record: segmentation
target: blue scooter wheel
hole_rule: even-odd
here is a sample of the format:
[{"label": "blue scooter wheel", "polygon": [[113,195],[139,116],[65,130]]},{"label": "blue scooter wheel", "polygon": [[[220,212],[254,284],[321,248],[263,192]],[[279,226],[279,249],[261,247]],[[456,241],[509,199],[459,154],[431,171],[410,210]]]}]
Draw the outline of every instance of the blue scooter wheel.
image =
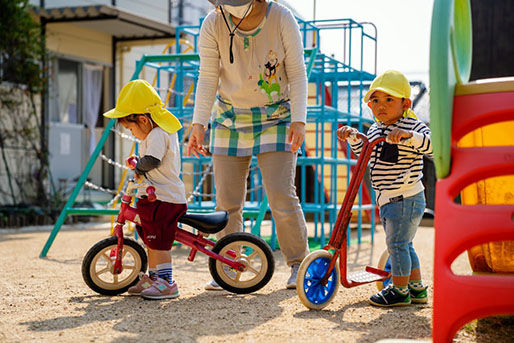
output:
[{"label": "blue scooter wheel", "polygon": [[321,284],[321,280],[327,271],[333,254],[325,250],[319,250],[311,253],[304,259],[299,268],[297,279],[297,293],[302,303],[308,308],[318,310],[322,309],[329,304],[336,294],[339,286],[339,267],[337,263],[331,272],[326,285]]},{"label": "blue scooter wheel", "polygon": [[[382,253],[378,263],[377,268],[385,271],[389,273],[391,273],[391,266],[390,257],[388,252],[386,248]],[[380,291],[388,286],[392,283],[392,278],[391,276],[386,279],[382,281],[377,281],[376,284],[378,291]]]}]

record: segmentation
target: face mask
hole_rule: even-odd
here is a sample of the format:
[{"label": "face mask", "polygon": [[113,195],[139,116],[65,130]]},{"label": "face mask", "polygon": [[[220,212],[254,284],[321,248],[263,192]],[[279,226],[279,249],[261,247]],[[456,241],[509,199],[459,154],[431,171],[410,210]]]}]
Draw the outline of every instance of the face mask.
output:
[{"label": "face mask", "polygon": [[250,2],[250,6],[245,5],[241,6],[239,6],[223,5],[224,9],[228,12],[233,16],[240,19],[244,17],[250,13],[252,9],[252,5]]},{"label": "face mask", "polygon": [[[229,55],[231,65],[234,60],[232,49],[234,35],[236,30],[243,21],[243,20],[250,12],[252,8],[252,3],[247,7],[246,5],[240,6],[236,6],[224,5],[220,7],[223,18],[229,32],[230,38],[230,53]],[[233,16],[240,19],[239,23],[235,27],[232,31],[230,28],[230,26],[225,15],[224,10],[228,12]]]}]

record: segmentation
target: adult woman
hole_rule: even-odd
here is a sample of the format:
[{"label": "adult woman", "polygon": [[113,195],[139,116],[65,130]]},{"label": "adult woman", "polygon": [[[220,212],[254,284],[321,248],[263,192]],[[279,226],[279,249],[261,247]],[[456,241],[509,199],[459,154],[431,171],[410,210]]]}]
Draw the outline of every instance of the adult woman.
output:
[{"label": "adult woman", "polygon": [[[192,132],[189,138],[187,153],[197,156],[206,152],[203,147],[204,133],[212,113],[212,127],[210,141],[210,151],[213,155],[213,165],[218,209],[228,211],[230,215],[228,224],[222,234],[242,231],[242,210],[246,193],[246,182],[252,155],[256,155],[276,227],[279,244],[286,262],[291,268],[291,275],[287,282],[287,288],[295,288],[297,272],[299,265],[308,252],[306,223],[294,186],[296,152],[304,140],[306,113],[307,83],[301,38],[298,26],[294,17],[288,9],[276,3],[263,0],[208,0],[218,7],[203,20],[199,39],[200,71],[196,93]],[[206,289],[221,289],[212,281],[206,285]]]}]

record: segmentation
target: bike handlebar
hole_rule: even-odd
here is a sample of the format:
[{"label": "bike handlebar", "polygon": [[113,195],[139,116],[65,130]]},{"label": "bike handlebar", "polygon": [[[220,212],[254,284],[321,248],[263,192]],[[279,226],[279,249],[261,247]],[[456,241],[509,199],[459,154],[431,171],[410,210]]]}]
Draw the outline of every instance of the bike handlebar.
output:
[{"label": "bike handlebar", "polygon": [[147,197],[148,201],[153,202],[157,200],[157,198],[155,192],[155,187],[153,186],[148,186],[146,189]]},{"label": "bike handlebar", "polygon": [[136,156],[132,156],[128,158],[127,161],[128,164],[131,169],[135,169],[137,163],[137,159],[138,160]]},{"label": "bike handlebar", "polygon": [[[130,189],[130,194],[133,189],[139,188],[146,187],[146,188],[147,197],[148,201],[153,202],[157,200],[157,197],[155,193],[155,187],[153,186],[145,186],[148,184],[133,185],[131,182],[131,185],[126,188]],[[126,161],[129,166],[131,169],[135,169],[138,160],[137,156],[130,156]]]}]

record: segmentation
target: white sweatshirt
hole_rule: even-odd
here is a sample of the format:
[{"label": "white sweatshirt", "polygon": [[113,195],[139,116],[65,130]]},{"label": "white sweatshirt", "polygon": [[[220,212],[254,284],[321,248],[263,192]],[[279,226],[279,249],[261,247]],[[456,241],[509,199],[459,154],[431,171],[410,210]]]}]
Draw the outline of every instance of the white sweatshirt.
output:
[{"label": "white sweatshirt", "polygon": [[[252,32],[246,33],[237,29],[234,36],[232,49],[235,63],[230,64],[229,55],[230,38],[228,29],[219,10],[212,10],[204,20],[201,28],[199,40],[200,71],[195,100],[193,122],[207,126],[217,91],[221,98],[238,108],[262,107],[283,100],[291,100],[291,121],[306,122],[307,81],[302,41],[298,25],[292,13],[285,7],[275,2],[270,2],[266,16],[260,26],[260,31],[252,37]],[[234,26],[227,16],[232,31]],[[245,37],[248,46],[245,50]]]}]

